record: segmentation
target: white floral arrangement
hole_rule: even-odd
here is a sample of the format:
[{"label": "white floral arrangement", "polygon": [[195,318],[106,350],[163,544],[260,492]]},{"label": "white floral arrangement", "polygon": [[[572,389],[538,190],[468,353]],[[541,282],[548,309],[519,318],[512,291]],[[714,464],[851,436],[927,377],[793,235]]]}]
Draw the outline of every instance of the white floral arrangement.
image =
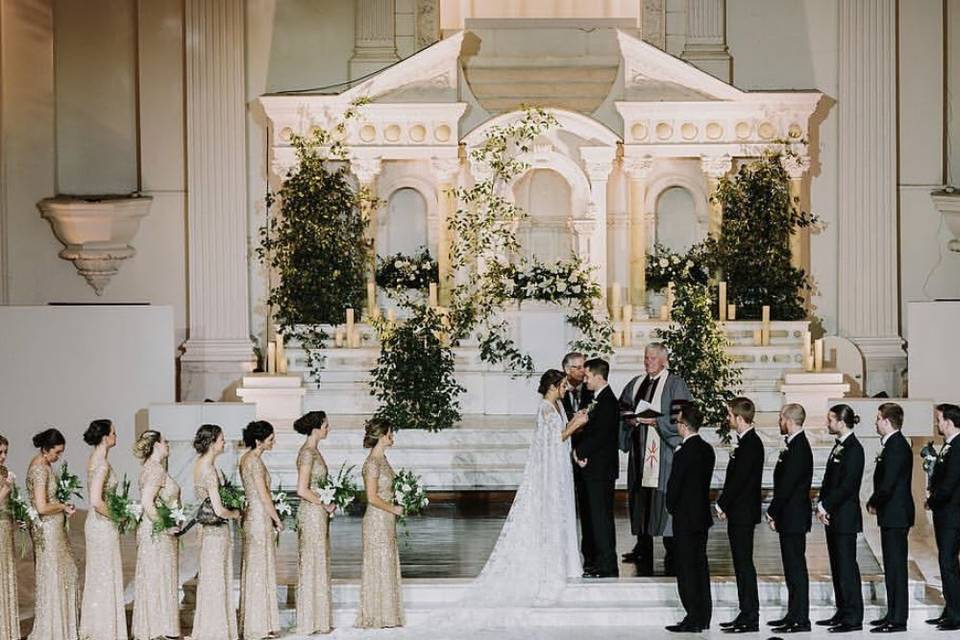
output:
[{"label": "white floral arrangement", "polygon": [[648,288],[654,291],[664,290],[671,281],[675,283],[691,280],[705,285],[708,281],[711,274],[706,264],[705,253],[698,245],[685,254],[675,252],[661,244],[657,244],[654,248],[654,253],[647,262],[646,269],[646,281]]},{"label": "white floral arrangement", "polygon": [[519,300],[535,300],[553,302],[565,300],[581,300],[599,297],[600,291],[592,276],[591,269],[575,256],[568,260],[559,261],[550,265],[537,261],[524,261],[517,265],[509,264],[497,264],[494,268],[498,269],[504,297]]},{"label": "white floral arrangement", "polygon": [[437,282],[439,277],[438,265],[426,248],[422,248],[417,254],[410,256],[399,253],[383,258],[378,257],[375,278],[377,285],[386,289],[409,289],[424,290],[428,289],[430,283]]},{"label": "white floral arrangement", "polygon": [[320,483],[314,488],[323,505],[334,505],[337,513],[344,514],[350,506],[354,504],[363,492],[354,474],[355,466],[342,465],[335,477],[328,474],[325,480]]},{"label": "white floral arrangement", "polygon": [[423,511],[429,504],[421,477],[408,469],[400,469],[394,478],[393,487],[395,496],[394,502],[403,508],[403,517],[410,515],[415,515]]}]

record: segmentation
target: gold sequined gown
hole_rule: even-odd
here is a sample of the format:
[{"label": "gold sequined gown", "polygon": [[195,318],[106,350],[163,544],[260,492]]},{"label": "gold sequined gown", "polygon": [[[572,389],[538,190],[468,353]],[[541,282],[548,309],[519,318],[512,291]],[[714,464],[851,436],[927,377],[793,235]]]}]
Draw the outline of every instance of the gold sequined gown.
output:
[{"label": "gold sequined gown", "polygon": [[[122,564],[120,549],[120,534],[115,524],[108,518],[97,512],[90,506],[85,523],[85,574],[81,610],[79,635],[82,640],[127,640]],[[109,462],[102,461],[87,470],[87,488],[93,487],[95,478],[102,475],[104,498],[107,490],[116,488],[117,481]]]},{"label": "gold sequined gown", "polygon": [[[405,621],[402,601],[400,561],[396,537],[396,516],[390,512],[368,505],[362,522],[362,568],[359,607],[355,626],[362,628],[382,628],[403,626]],[[386,458],[379,458],[369,455],[363,467],[363,480],[376,482],[379,497],[390,504],[394,499],[393,482],[395,474]]]},{"label": "gold sequined gown", "polygon": [[[8,500],[4,499],[0,504],[0,640],[15,640],[20,637],[19,626],[19,614],[17,596],[16,561],[14,553],[16,524],[8,507]],[[0,467],[0,482],[8,477],[8,470],[4,467]]]},{"label": "gold sequined gown", "polygon": [[[40,516],[40,522],[33,530],[36,586],[35,593],[34,625],[28,640],[78,640],[78,569],[67,539],[64,512]],[[48,500],[53,500],[56,492],[57,480],[51,468],[44,464],[36,464],[27,471],[26,490],[31,504],[35,509],[34,488],[40,486],[45,487]]]},{"label": "gold sequined gown", "polygon": [[[193,628],[189,638],[193,640],[236,640],[238,636],[237,629],[236,612],[233,602],[233,548],[230,524],[220,525],[199,525],[200,557]],[[209,468],[203,470],[195,487],[196,501],[201,502],[214,492],[218,492],[221,480],[219,471]]]},{"label": "gold sequined gown", "polygon": [[[299,556],[298,583],[296,595],[297,623],[296,632],[300,634],[327,633],[332,627],[332,609],[330,565],[329,514],[323,507],[301,499],[297,515]],[[300,449],[297,460],[297,470],[304,465],[309,465],[310,488],[315,488],[327,478],[328,470],[321,453],[315,447],[305,446]]]},{"label": "gold sequined gown", "polygon": [[271,477],[260,456],[248,455],[241,460],[240,473],[247,501],[243,522],[243,543],[240,611],[242,635],[245,640],[255,640],[280,631],[279,614],[277,598],[276,561],[276,530],[257,489],[257,481],[262,479],[269,492]]},{"label": "gold sequined gown", "polygon": [[[154,522],[145,509],[144,514],[137,531],[138,549],[135,582],[135,594],[132,624],[134,640],[152,640],[161,636],[180,637],[180,626],[178,606],[179,574],[179,547],[177,538],[166,533],[153,533]],[[143,465],[139,479],[140,496],[144,495],[148,488],[157,488],[155,504],[162,503],[174,509],[180,504],[180,487],[161,465],[148,459]]]}]

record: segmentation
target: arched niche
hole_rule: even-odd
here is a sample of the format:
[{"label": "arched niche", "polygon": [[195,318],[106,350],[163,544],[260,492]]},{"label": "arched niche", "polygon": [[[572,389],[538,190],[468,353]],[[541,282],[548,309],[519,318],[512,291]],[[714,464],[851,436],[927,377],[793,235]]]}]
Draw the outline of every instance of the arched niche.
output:
[{"label": "arched niche", "polygon": [[527,212],[528,216],[519,226],[517,236],[525,256],[548,262],[569,258],[573,250],[572,238],[569,229],[569,221],[572,216],[572,188],[563,175],[552,169],[538,169],[529,170],[513,184],[513,197],[515,204]]},{"label": "arched niche", "polygon": [[660,192],[656,202],[655,231],[655,241],[674,251],[683,253],[694,244],[702,239],[702,235],[697,213],[695,196],[684,186],[674,185],[666,188]]},{"label": "arched niche", "polygon": [[400,253],[412,255],[418,252],[420,248],[430,246],[428,218],[429,208],[426,200],[419,190],[409,186],[395,188],[387,197],[387,201],[379,217],[379,221],[376,246],[378,255],[385,256]]}]

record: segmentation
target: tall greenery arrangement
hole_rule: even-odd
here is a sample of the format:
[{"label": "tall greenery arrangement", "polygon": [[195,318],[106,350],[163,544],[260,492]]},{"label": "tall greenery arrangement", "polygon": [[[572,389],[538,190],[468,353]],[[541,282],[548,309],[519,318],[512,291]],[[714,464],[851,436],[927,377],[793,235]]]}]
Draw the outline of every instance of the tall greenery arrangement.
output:
[{"label": "tall greenery arrangement", "polygon": [[729,440],[726,403],[733,395],[731,389],[739,388],[741,381],[740,369],[736,367],[726,353],[727,339],[714,315],[710,293],[707,286],[682,277],[674,286],[675,294],[671,325],[660,333],[662,340],[669,350],[671,371],[682,377],[687,384],[694,400],[703,414],[705,425],[715,427],[724,441]]},{"label": "tall greenery arrangement", "polygon": [[724,217],[720,239],[708,240],[706,250],[713,267],[728,284],[728,302],[736,304],[738,317],[745,319],[760,319],[762,305],[770,305],[772,316],[780,320],[796,320],[805,318],[804,293],[812,288],[806,272],[791,265],[790,235],[816,223],[817,217],[801,210],[789,191],[789,178],[782,165],[783,157],[793,155],[789,149],[780,152],[771,152],[752,162],[742,165],[735,175],[721,179],[715,197],[722,204]]}]

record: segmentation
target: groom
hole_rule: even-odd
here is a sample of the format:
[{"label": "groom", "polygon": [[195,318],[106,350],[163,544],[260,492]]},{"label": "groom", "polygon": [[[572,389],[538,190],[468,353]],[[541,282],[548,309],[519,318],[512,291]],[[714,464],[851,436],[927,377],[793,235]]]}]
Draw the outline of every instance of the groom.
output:
[{"label": "groom", "polygon": [[614,501],[615,483],[619,473],[618,433],[619,427],[619,408],[617,398],[608,385],[609,365],[604,359],[589,359],[585,364],[585,383],[595,399],[588,407],[589,418],[573,450],[573,455],[582,469],[581,473],[585,497],[585,507],[580,514],[582,528],[592,532],[595,557],[585,559],[588,563],[592,560],[593,568],[583,575],[590,578],[618,577],[619,573],[617,559],[614,520]]}]

